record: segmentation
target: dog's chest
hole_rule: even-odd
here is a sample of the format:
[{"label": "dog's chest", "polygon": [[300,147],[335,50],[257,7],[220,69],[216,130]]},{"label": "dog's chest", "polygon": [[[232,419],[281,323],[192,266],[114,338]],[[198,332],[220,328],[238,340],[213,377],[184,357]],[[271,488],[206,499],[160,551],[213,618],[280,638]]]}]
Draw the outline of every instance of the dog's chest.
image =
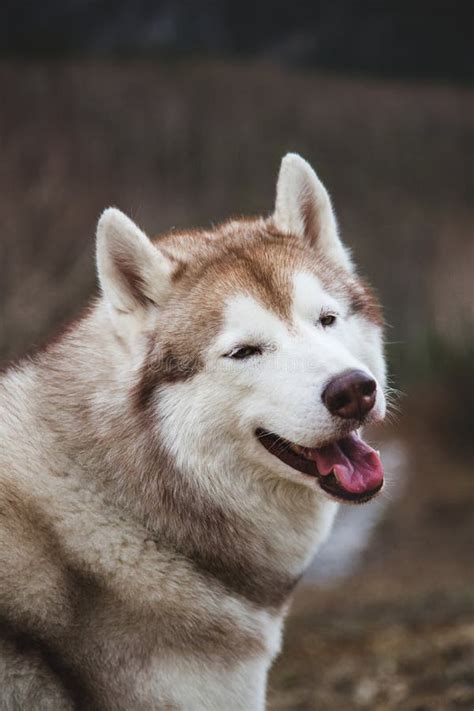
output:
[{"label": "dog's chest", "polygon": [[64,617],[64,651],[76,668],[85,671],[93,695],[100,689],[106,689],[107,699],[97,701],[106,707],[105,700],[115,708],[169,708],[222,709],[231,697],[235,709],[260,709],[263,697],[267,670],[280,645],[281,615],[267,610],[227,592],[217,580],[197,569],[193,563],[148,535],[145,531],[85,494],[78,495],[73,498],[62,494],[62,504],[51,519],[52,535],[61,542],[60,556],[64,571],[62,595],[68,599]]}]

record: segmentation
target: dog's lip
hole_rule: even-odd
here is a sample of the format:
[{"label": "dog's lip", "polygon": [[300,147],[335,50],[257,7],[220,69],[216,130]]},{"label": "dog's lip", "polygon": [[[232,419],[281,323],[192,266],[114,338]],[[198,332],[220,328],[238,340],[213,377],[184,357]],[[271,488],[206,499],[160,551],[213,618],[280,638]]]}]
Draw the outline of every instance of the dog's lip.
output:
[{"label": "dog's lip", "polygon": [[378,453],[361,440],[354,430],[343,437],[327,442],[319,448],[304,447],[259,427],[256,431],[256,437],[269,453],[275,456],[288,466],[307,476],[317,480],[319,485],[325,492],[338,501],[356,503],[365,503],[374,497],[383,487],[383,470]]}]

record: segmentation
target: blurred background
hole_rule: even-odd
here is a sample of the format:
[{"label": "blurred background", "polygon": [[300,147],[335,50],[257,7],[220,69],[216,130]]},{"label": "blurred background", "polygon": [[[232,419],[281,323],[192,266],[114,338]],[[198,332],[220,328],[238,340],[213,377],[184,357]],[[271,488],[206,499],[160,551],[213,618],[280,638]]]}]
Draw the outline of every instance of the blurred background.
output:
[{"label": "blurred background", "polygon": [[43,4],[5,0],[0,7],[0,356],[3,362],[34,351],[85,304],[94,290],[94,226],[103,207],[116,204],[149,232],[211,224],[232,214],[270,213],[280,158],[286,151],[298,151],[313,164],[333,196],[344,239],[354,250],[362,272],[371,279],[385,306],[391,384],[398,392],[391,421],[372,438],[381,441],[388,481],[385,494],[373,505],[343,509],[334,533],[296,594],[281,656],[270,678],[270,710],[329,711],[356,709],[427,711],[474,708],[473,488],[472,478],[474,386],[473,93],[473,3],[461,0],[422,2],[323,0],[308,2],[152,0],[44,0]]}]

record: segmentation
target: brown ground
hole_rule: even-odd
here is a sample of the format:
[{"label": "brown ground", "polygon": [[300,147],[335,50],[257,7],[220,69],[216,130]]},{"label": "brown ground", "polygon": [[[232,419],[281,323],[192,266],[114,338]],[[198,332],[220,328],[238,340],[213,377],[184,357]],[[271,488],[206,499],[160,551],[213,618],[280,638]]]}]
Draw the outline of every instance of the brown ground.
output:
[{"label": "brown ground", "polygon": [[396,433],[408,444],[411,464],[403,494],[389,509],[374,533],[371,544],[355,574],[328,587],[300,587],[287,624],[283,653],[272,671],[270,686],[270,710],[275,711],[346,711],[359,708],[374,711],[447,711],[451,709],[474,709],[474,572],[472,555],[474,495],[472,484],[472,465],[468,453],[458,454],[452,449],[433,445],[433,431],[414,432],[412,421]]}]

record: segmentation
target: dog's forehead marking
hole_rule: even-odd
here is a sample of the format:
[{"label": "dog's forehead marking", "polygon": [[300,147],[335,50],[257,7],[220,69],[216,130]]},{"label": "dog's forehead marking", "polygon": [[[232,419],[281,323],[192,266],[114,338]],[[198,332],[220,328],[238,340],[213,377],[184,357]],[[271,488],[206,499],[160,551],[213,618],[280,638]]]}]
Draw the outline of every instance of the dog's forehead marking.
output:
[{"label": "dog's forehead marking", "polygon": [[293,313],[294,317],[301,317],[305,319],[318,318],[320,314],[321,309],[333,310],[338,311],[338,303],[335,299],[324,287],[322,283],[317,276],[306,271],[296,271],[293,277]]},{"label": "dog's forehead marking", "polygon": [[337,311],[339,306],[334,297],[330,295],[316,275],[303,271],[295,271],[292,276],[293,290],[288,296],[289,304],[290,320],[284,318],[267,304],[262,302],[255,296],[245,293],[236,293],[226,299],[224,303],[223,314],[223,324],[218,341],[220,346],[224,347],[242,339],[263,338],[273,339],[286,336],[299,319],[310,320],[318,319],[322,309]]},{"label": "dog's forehead marking", "polygon": [[274,312],[251,295],[243,293],[237,293],[227,299],[224,305],[223,316],[223,326],[219,340],[219,345],[232,345],[234,341],[244,338],[266,338],[271,339],[286,334],[288,330],[288,324]]}]

